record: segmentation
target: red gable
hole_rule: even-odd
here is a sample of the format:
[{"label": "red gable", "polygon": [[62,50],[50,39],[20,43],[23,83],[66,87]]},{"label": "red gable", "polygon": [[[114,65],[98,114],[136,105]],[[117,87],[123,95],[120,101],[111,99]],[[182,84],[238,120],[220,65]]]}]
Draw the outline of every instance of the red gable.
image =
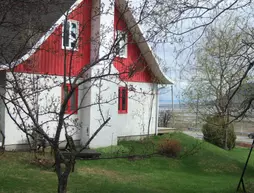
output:
[{"label": "red gable", "polygon": [[[90,63],[91,41],[91,22],[92,0],[83,0],[70,14],[68,18],[79,22],[79,27],[78,50],[76,51],[66,50],[66,55],[64,50],[62,47],[62,22],[55,27],[53,32],[46,38],[35,52],[27,59],[15,68],[17,72],[23,72],[54,75],[62,76],[64,73],[64,60],[67,64],[67,73],[74,77],[85,65]],[[130,73],[121,74],[120,78],[125,81],[144,82],[154,82],[154,77],[141,53],[137,43],[133,40],[131,32],[127,28],[126,23],[120,15],[119,11],[115,7],[114,30],[128,31],[127,57],[125,58],[116,57],[113,64],[120,73],[128,71]]]},{"label": "red gable", "polygon": [[[62,24],[57,27],[54,31],[41,45],[32,56],[16,68],[16,72],[32,72],[41,74],[58,75],[63,75],[64,71],[64,60],[65,52],[62,48]],[[92,4],[90,0],[84,0],[75,10],[70,13],[68,19],[72,19],[79,22],[79,36],[78,51],[73,52],[69,50],[66,51],[67,55],[66,59],[67,67],[67,73],[69,73],[73,76],[86,64],[90,64],[90,48],[91,26],[91,12]],[[69,70],[71,64],[72,69]]]},{"label": "red gable", "polygon": [[[146,62],[141,54],[140,50],[137,45],[132,38],[132,36],[130,32],[128,32],[128,42],[127,47],[128,45],[127,57],[125,58],[121,58],[117,57],[114,62],[114,65],[120,73],[122,73],[120,76],[121,79],[126,81],[143,82],[154,82],[152,81],[153,77],[152,74],[149,69]],[[115,9],[115,13],[114,26],[115,30],[128,31],[127,27],[122,15],[120,13],[117,9]],[[125,72],[130,72],[128,73],[123,73]]]}]

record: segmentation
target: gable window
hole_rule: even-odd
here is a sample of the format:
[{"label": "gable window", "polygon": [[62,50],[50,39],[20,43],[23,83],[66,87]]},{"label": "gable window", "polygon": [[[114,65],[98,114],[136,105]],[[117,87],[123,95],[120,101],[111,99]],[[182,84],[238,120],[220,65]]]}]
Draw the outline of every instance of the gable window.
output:
[{"label": "gable window", "polygon": [[79,30],[78,21],[72,20],[66,20],[63,25],[62,42],[62,46],[63,50],[65,48],[69,50],[73,50],[72,49],[76,51],[78,48],[78,44]]},{"label": "gable window", "polygon": [[127,58],[127,49],[128,37],[126,32],[117,30],[116,33],[116,53],[118,57]]},{"label": "gable window", "polygon": [[[77,114],[78,106],[78,88],[75,88],[75,89],[72,95],[68,101],[65,111],[65,114]],[[66,97],[71,89],[71,84],[66,84],[66,86],[62,85],[62,103]],[[74,86],[73,84],[72,86]]]},{"label": "gable window", "polygon": [[118,92],[118,113],[127,113],[128,111],[128,91],[127,87],[119,87]]}]

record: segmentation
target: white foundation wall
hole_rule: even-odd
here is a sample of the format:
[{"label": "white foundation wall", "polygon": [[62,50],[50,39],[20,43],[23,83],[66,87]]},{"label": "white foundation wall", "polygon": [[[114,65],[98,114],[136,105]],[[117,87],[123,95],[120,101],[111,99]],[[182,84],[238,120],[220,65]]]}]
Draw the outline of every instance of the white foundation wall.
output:
[{"label": "white foundation wall", "polygon": [[[80,140],[81,144],[85,144],[88,141],[89,137],[90,120],[90,116],[91,106],[90,108],[91,100],[91,84],[90,82],[80,86],[79,98],[81,105],[81,106],[85,108],[82,108],[78,111],[79,121],[81,125],[80,136]],[[86,75],[86,76],[90,77],[91,75],[91,71],[89,70]]]},{"label": "white foundation wall", "polygon": [[[48,113],[49,111],[58,112],[60,111],[62,88],[63,77],[59,76],[51,76],[53,77],[48,76],[45,80],[46,80],[48,86],[53,87],[48,91],[44,91],[39,94],[39,108],[41,112],[41,113],[46,112],[46,114],[44,115],[40,115],[39,118],[39,124],[43,124],[43,128],[46,133],[51,137],[55,137],[55,135],[58,123],[58,115],[54,113]],[[80,119],[79,114],[73,114],[67,119],[66,123],[71,125],[67,127],[68,134],[72,136],[74,140],[80,140],[80,132],[81,128],[79,124],[73,124]],[[66,140],[65,139],[65,133],[64,129],[62,129],[60,137],[60,141]],[[79,89],[78,92],[79,95],[78,98],[81,99],[82,93],[83,92],[79,92],[79,91],[83,89]],[[41,84],[45,84],[42,79]],[[68,114],[64,115],[68,117]]]},{"label": "white foundation wall", "polygon": [[[108,78],[111,81],[104,80],[93,84],[97,85],[93,87],[91,91],[91,98],[94,103],[98,102],[98,98],[100,95],[100,109],[98,105],[91,107],[90,132],[90,138],[103,122],[102,114],[105,120],[109,117],[111,118],[109,122],[96,136],[90,144],[90,148],[103,147],[113,145],[117,145],[118,138],[121,137],[141,136],[149,134],[155,134],[157,127],[157,102],[158,98],[157,91],[157,84],[150,83],[130,82],[121,82],[118,78],[112,77]],[[127,86],[128,88],[133,87],[136,91],[128,91],[128,113],[124,114],[118,114],[118,88],[121,86]],[[93,71],[94,75],[100,67],[99,64]],[[111,70],[117,72],[117,71],[113,66]]]},{"label": "white foundation wall", "polygon": [[130,88],[130,85],[134,87],[136,91],[128,91],[128,114],[117,114],[117,118],[114,122],[114,125],[118,128],[117,131],[118,137],[129,136],[144,135],[151,134],[155,134],[157,128],[156,124],[157,116],[157,109],[156,107],[157,103],[157,99],[158,99],[156,94],[157,86],[156,84],[148,83],[128,82],[126,87]]},{"label": "white foundation wall", "polygon": [[[99,147],[103,147],[117,144],[117,132],[116,128],[111,123],[117,112],[115,111],[117,98],[117,94],[116,92],[118,88],[117,83],[118,79],[115,77],[108,77],[106,78],[111,81],[103,80],[96,80],[91,82],[92,86],[91,91],[91,104],[96,104],[91,107],[90,115],[90,119],[89,138],[93,135],[103,122],[103,116],[105,121],[108,117],[112,117],[108,124],[104,127],[102,129],[95,137],[91,142],[89,146],[91,148]],[[101,69],[106,69],[105,65],[98,64],[97,66],[93,67],[92,72],[92,77],[100,76]],[[112,74],[117,71],[112,67]]]},{"label": "white foundation wall", "polygon": [[[9,112],[15,120],[20,123],[21,121],[18,115],[13,111],[14,107],[12,104],[8,104],[8,108],[5,108],[5,149],[8,150],[12,150],[19,149],[18,146],[21,145],[27,144],[27,139],[25,133],[21,131],[9,115]],[[8,100],[14,93],[14,92],[12,88],[8,82],[6,82],[6,88],[10,88],[11,89],[6,89],[5,96]],[[6,79],[8,80],[12,80],[12,76],[10,72],[7,72],[6,75]],[[28,120],[24,120],[26,124],[28,124],[32,122]],[[21,112],[21,116],[25,117],[25,114]],[[23,105],[19,99],[19,103],[22,107]],[[22,83],[21,82],[20,79],[18,82]],[[20,76],[17,77],[21,78]]]},{"label": "white foundation wall", "polygon": [[[38,101],[40,113],[49,111],[49,109],[54,111],[60,109],[62,89],[61,84],[63,82],[63,78],[60,76],[45,76],[44,74],[44,78],[38,81],[38,87],[43,87],[45,84],[52,89],[41,92],[38,96]],[[6,141],[5,139],[6,150],[18,149],[17,145],[27,144],[27,140],[26,136],[17,126],[12,119],[8,115],[7,109],[5,108],[5,129]],[[88,109],[83,109],[77,114],[71,116],[68,122],[71,123],[75,120],[77,120],[78,125],[72,126],[72,125],[68,127],[69,134],[72,135],[74,140],[80,140],[82,131],[85,127],[83,117]],[[43,125],[44,130],[50,137],[54,137],[55,135],[57,124],[57,115],[48,113],[47,114],[39,116],[39,123],[47,123]],[[79,104],[83,98],[82,103],[83,104],[87,103],[87,98],[83,99],[84,93],[84,84],[83,87],[80,87],[78,92]],[[62,130],[60,139],[61,141],[65,140],[64,131]],[[30,74],[24,74],[21,76],[25,76],[29,79],[34,75]],[[8,90],[9,94],[11,94],[14,92],[12,90]],[[11,74],[7,72],[7,77],[10,78]],[[17,116],[14,118],[19,121],[20,121],[19,117]],[[11,105],[9,105],[9,109],[12,109],[14,107]],[[8,97],[8,95],[6,92],[5,96]],[[30,104],[32,108],[34,107]],[[7,85],[8,88],[8,82]]]}]

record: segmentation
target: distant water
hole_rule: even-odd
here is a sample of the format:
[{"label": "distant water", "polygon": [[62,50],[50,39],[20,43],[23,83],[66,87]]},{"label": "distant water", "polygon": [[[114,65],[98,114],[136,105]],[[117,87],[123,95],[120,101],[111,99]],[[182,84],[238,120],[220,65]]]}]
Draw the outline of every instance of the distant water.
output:
[{"label": "distant water", "polygon": [[[159,103],[159,109],[162,110],[171,110],[172,108],[172,103]],[[187,108],[187,105],[182,103],[183,104],[179,103],[181,104],[177,103],[174,103],[173,106],[174,109],[177,110],[182,110]]]}]

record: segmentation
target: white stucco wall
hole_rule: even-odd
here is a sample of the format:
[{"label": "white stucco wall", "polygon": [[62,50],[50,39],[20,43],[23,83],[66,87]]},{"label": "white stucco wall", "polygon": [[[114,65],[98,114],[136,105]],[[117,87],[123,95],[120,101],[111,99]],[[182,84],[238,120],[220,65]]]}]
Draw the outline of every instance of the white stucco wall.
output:
[{"label": "white stucco wall", "polygon": [[156,102],[157,98],[156,91],[156,85],[147,83],[128,82],[127,86],[133,85],[136,91],[129,91],[128,94],[129,99],[128,100],[128,114],[117,114],[117,117],[114,123],[118,129],[117,131],[119,137],[122,136],[144,135],[148,134],[155,134],[156,128],[155,129],[156,115]]},{"label": "white stucco wall", "polygon": [[[5,109],[5,136],[6,136],[5,140],[6,150],[11,150],[13,149],[8,149],[8,146],[11,145],[21,144],[25,144],[27,143],[26,136],[24,133],[19,130],[17,126],[10,117],[9,115],[10,112],[14,118],[15,120],[20,121],[20,120],[13,110],[14,109],[13,105],[9,104],[8,105],[8,109],[6,108]],[[9,95],[14,95],[13,93],[13,89],[6,89],[5,96],[6,98],[10,99]],[[10,73],[6,73],[6,79],[9,79],[11,77]],[[7,88],[11,87],[9,83],[7,81],[6,86]],[[25,120],[26,123],[28,123],[28,120]],[[8,110],[9,110],[9,112],[8,114]]]},{"label": "white stucco wall", "polygon": [[[90,105],[91,103],[91,83],[89,82],[85,84],[80,86],[79,96],[79,100],[83,99],[82,98],[82,96],[84,100],[80,101],[81,104],[80,105],[85,108],[82,108],[78,111],[79,121],[81,125],[80,138],[80,140],[81,144],[85,144],[88,141],[89,137],[90,121],[91,117],[90,113],[91,109]],[[91,71],[89,70],[86,74],[86,76],[90,77],[91,75]]]},{"label": "white stucco wall", "polygon": [[[112,121],[116,115],[117,111],[115,110],[117,107],[117,91],[118,87],[117,85],[118,79],[114,77],[106,77],[111,81],[103,80],[97,80],[93,82],[93,86],[91,90],[91,102],[95,104],[101,103],[101,105],[95,105],[91,107],[90,128],[90,138],[94,133],[100,126],[103,122],[102,116],[103,114],[104,119],[111,117],[110,123],[101,130],[90,144],[90,148],[108,146],[117,144],[117,129],[113,124],[112,126]],[[105,66],[99,64],[93,68],[92,72],[92,76],[99,76],[101,69],[105,68]],[[98,100],[100,96],[100,102]]]},{"label": "white stucco wall", "polygon": [[[129,136],[147,135],[149,130],[149,134],[155,134],[156,130],[156,101],[158,100],[158,96],[153,94],[157,92],[157,85],[150,83],[126,82],[122,82],[116,77],[108,77],[108,79],[91,81],[90,84],[82,85],[79,89],[79,102],[84,108],[80,109],[76,115],[72,115],[70,119],[78,119],[78,126],[73,131],[71,126],[69,130],[73,135],[74,140],[81,140],[81,144],[85,144],[87,141],[99,127],[103,123],[102,114],[105,119],[111,117],[110,121],[100,132],[90,144],[91,148],[108,146],[117,144],[118,137]],[[61,88],[60,83],[63,79],[60,77],[52,76],[47,76],[39,82],[38,86],[53,86],[50,90],[41,92],[38,99],[40,112],[42,113],[50,109],[59,108],[61,101]],[[7,114],[7,109],[5,109],[5,123],[6,145],[8,151],[8,146],[16,144],[26,144],[27,140],[25,134],[21,131],[18,128]],[[125,86],[130,87],[131,84],[135,89],[135,91],[128,91],[128,114],[118,114],[118,90],[119,86]],[[55,134],[57,123],[57,117],[54,118],[54,114],[47,114],[39,116],[39,123],[46,123],[43,127],[45,132],[52,136]],[[89,76],[96,76],[104,66],[98,65],[90,72]],[[65,139],[63,131],[61,134],[61,140]],[[112,66],[112,72],[117,72],[117,70]],[[24,74],[30,78],[31,74]],[[149,128],[149,119],[151,119]],[[49,124],[45,122],[50,121]],[[100,102],[100,107],[98,104]]]},{"label": "white stucco wall", "polygon": [[[98,105],[91,107],[90,130],[90,138],[103,122],[102,115],[104,116],[104,120],[111,116],[111,119],[108,125],[104,127],[91,143],[89,147],[93,148],[113,145],[117,144],[118,137],[129,136],[137,136],[151,134],[155,134],[157,127],[157,109],[156,107],[158,98],[157,94],[157,84],[150,83],[132,82],[122,82],[116,77],[110,77],[107,79],[111,81],[104,80],[100,82],[97,80],[97,86],[94,86],[91,91],[91,98],[93,103],[98,103],[98,96],[100,96],[101,107],[100,109]],[[125,86],[130,87],[131,84],[135,89],[135,91],[128,91],[128,113],[124,114],[118,114],[118,90],[119,86]],[[95,76],[99,69],[104,66],[97,65],[93,70],[93,76]],[[112,68],[112,73],[117,71],[113,66]],[[149,118],[150,120],[150,126],[149,123]]]},{"label": "white stucco wall", "polygon": [[[150,134],[155,134],[156,116],[157,111],[156,106],[157,95],[149,95],[154,88],[154,93],[157,93],[157,85],[147,83],[129,82],[123,83],[116,77],[107,77],[103,79],[105,80],[92,82],[93,86],[90,93],[91,98],[90,99],[91,104],[96,104],[101,103],[101,106],[95,105],[90,107],[90,117],[85,117],[89,119],[89,136],[91,137],[103,122],[103,117],[105,121],[108,117],[112,117],[110,121],[98,134],[90,144],[90,147],[93,148],[113,145],[117,144],[118,137],[127,136],[144,135],[148,134],[148,128]],[[112,47],[114,40],[114,5],[107,0],[103,0],[100,2],[104,4],[104,13],[93,17],[91,28],[93,42],[91,44],[91,62],[93,62],[107,54]],[[136,92],[129,92],[128,113],[126,114],[118,114],[118,90],[119,86],[126,86],[131,85],[136,88]],[[110,71],[111,74],[115,73],[119,73],[112,64],[112,56],[109,56],[109,60],[104,60],[92,68],[91,75],[96,76],[104,69],[106,74]],[[99,1],[93,1],[93,7],[99,7]],[[82,139],[81,139],[82,145],[87,141]],[[150,127],[148,127],[149,119],[151,116]],[[95,11],[91,12],[96,15]],[[98,97],[100,97],[100,101],[98,101]]]},{"label": "white stucco wall", "polygon": [[[63,82],[63,78],[59,76],[45,76],[40,80],[38,82],[38,88],[49,87],[51,88],[49,90],[45,90],[39,93],[38,101],[40,114],[45,114],[39,116],[39,123],[43,125],[44,131],[52,137],[56,135],[55,134],[57,124],[58,116],[53,113],[48,113],[51,111],[59,111],[61,102],[61,96],[62,92],[61,87],[61,83]],[[25,135],[16,125],[7,113],[7,109],[5,109],[5,120],[6,150],[11,150],[7,147],[13,145],[26,144],[27,140]],[[73,120],[78,119],[78,123],[74,126],[69,126],[68,129],[70,135],[72,135],[74,140],[80,140],[81,136],[81,131],[84,127],[84,120],[82,120],[84,115],[85,109],[82,109],[79,113],[71,116],[67,122],[68,123],[73,123]],[[79,89],[78,94],[79,92],[79,105],[83,100],[82,104],[87,104],[86,98],[83,98],[84,94],[84,84],[83,87]],[[26,74],[24,72],[22,76],[27,78],[27,80],[31,80],[32,74]],[[61,141],[65,140],[64,131],[62,130],[60,139]],[[13,94],[13,90],[9,89],[8,92],[9,94],[6,93],[6,97]],[[17,121],[21,122],[18,116],[15,116]],[[23,119],[28,123],[32,121],[28,119]],[[11,77],[10,73],[7,73],[9,80]],[[12,109],[14,107],[11,105],[9,105],[9,109]],[[34,106],[30,104],[31,108],[34,108]],[[23,112],[22,116],[26,117]],[[21,106],[22,104],[21,100],[20,102]],[[12,115],[15,115],[14,111]],[[8,88],[8,82],[7,85]],[[34,96],[31,97],[34,98]]]}]

